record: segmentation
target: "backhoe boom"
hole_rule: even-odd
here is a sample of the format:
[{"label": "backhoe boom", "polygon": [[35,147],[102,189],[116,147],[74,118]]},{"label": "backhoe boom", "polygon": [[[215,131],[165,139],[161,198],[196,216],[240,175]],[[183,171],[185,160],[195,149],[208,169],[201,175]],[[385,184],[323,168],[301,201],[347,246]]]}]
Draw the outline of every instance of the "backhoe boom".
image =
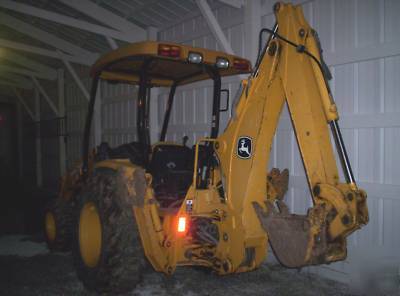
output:
[{"label": "backhoe boom", "polygon": [[[323,62],[316,33],[308,24],[303,15],[301,7],[278,3],[274,7],[277,20],[277,32],[270,41],[255,73],[244,85],[243,92],[236,106],[235,113],[224,132],[220,137],[217,153],[226,187],[227,201],[243,227],[245,245],[266,234],[279,260],[286,266],[293,267],[332,262],[346,258],[346,237],[368,221],[366,194],[356,186],[337,123],[338,114],[323,71]],[[307,215],[294,215],[289,213],[282,199],[278,198],[270,182],[265,186],[269,156],[280,113],[286,101],[303,162],[314,206],[308,210]],[[347,183],[341,183],[329,132],[328,124],[332,126],[333,135],[337,145],[339,155],[342,160]],[[241,156],[241,152],[243,145],[251,149],[246,158]],[[253,204],[258,217],[254,214]]]}]

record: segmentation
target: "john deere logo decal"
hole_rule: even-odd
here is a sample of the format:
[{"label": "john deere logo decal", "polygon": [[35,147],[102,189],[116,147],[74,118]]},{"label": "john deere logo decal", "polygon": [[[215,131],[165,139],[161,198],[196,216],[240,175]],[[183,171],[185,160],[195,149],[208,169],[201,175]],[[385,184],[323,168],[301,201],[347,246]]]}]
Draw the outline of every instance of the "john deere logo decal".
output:
[{"label": "john deere logo decal", "polygon": [[252,153],[252,139],[249,137],[247,137],[243,136],[238,139],[237,148],[237,156],[243,159],[247,159],[251,157]]}]

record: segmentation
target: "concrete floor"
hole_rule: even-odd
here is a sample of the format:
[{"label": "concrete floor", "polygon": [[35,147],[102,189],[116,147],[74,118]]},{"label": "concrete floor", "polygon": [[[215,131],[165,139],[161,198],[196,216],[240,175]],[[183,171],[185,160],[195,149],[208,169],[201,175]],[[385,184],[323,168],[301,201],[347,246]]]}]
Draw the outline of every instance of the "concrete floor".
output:
[{"label": "concrete floor", "polygon": [[[32,235],[41,231],[43,219],[42,207],[50,197],[45,192],[34,190],[1,177],[0,182],[1,193],[0,222],[0,295],[93,295],[85,290],[75,274],[71,254],[57,253],[49,253],[42,235]],[[195,268],[178,268],[173,276],[167,277],[162,274],[150,271],[145,274],[143,282],[133,291],[128,295],[183,295],[187,296],[204,295],[226,296],[245,295],[379,295],[400,295],[400,289],[393,293],[383,293],[367,288],[361,289],[362,293],[352,287],[301,271],[284,269],[279,265],[266,263],[254,272],[221,277],[216,275],[208,270]],[[375,278],[378,269],[373,268]],[[371,282],[364,277],[364,282]]]},{"label": "concrete floor", "polygon": [[[350,295],[349,288],[345,285],[301,272],[285,269],[277,265],[264,264],[261,268],[253,272],[221,277],[216,275],[208,270],[195,268],[179,268],[173,276],[169,277],[150,271],[146,274],[142,283],[128,295],[184,295],[188,296],[201,295],[219,295],[223,296],[244,295]],[[77,278],[75,274],[70,254],[49,253],[42,239],[29,236],[8,236],[0,236],[0,295],[94,295],[87,292]]]}]

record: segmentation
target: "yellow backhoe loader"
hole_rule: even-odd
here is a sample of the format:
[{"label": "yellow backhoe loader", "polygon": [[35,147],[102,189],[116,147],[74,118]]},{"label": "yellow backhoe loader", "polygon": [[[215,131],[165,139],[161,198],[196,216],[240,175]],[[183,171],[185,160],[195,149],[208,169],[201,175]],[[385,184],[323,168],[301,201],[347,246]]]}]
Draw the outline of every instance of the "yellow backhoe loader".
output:
[{"label": "yellow backhoe loader", "polygon": [[[46,214],[46,229],[49,245],[55,249],[66,248],[71,243],[78,276],[88,289],[100,292],[121,292],[134,288],[147,265],[170,276],[178,266],[206,266],[222,275],[254,270],[265,260],[269,243],[280,263],[292,269],[346,259],[346,237],[369,221],[365,192],[356,186],[338,124],[338,113],[329,88],[329,70],[324,62],[318,36],[305,20],[301,7],[277,2],[274,7],[277,22],[273,29],[262,29],[271,35],[260,53],[254,69],[248,60],[221,52],[166,42],[141,42],[117,49],[101,57],[91,69],[93,80],[83,143],[83,163],[65,177],[59,199],[70,206],[62,213],[49,210]],[[115,83],[127,83],[138,85],[137,114],[137,141],[113,149],[104,142],[91,153],[89,147],[90,129],[99,79]],[[176,88],[180,86],[207,79],[213,79],[213,99],[210,137],[199,139],[193,147],[186,146],[186,137],[183,144],[165,141]],[[313,204],[306,215],[291,214],[284,201],[284,196],[288,186],[288,171],[275,169],[267,173],[271,147],[281,112],[286,101],[303,162]],[[159,142],[151,146],[149,134],[149,90],[153,87],[171,87]],[[224,132],[219,133],[219,114],[224,111],[221,93],[221,76],[250,74],[242,83],[232,108],[232,115]],[[345,180],[340,181],[331,136],[334,140]],[[57,228],[72,224],[71,232]],[[56,221],[71,221],[63,224]]]}]

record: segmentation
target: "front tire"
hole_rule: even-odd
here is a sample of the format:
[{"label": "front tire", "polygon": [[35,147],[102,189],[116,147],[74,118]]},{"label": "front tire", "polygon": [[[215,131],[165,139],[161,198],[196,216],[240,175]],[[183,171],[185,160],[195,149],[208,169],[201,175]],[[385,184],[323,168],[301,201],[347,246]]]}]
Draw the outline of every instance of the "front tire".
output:
[{"label": "front tire", "polygon": [[[141,279],[142,271],[147,265],[134,215],[132,206],[124,179],[116,172],[110,169],[97,169],[89,180],[78,198],[78,205],[76,223],[74,230],[74,245],[73,250],[74,260],[78,276],[86,288],[101,293],[120,293],[132,290]],[[145,179],[144,171],[136,170],[134,183],[142,185],[136,190],[136,195],[144,199]]]}]

